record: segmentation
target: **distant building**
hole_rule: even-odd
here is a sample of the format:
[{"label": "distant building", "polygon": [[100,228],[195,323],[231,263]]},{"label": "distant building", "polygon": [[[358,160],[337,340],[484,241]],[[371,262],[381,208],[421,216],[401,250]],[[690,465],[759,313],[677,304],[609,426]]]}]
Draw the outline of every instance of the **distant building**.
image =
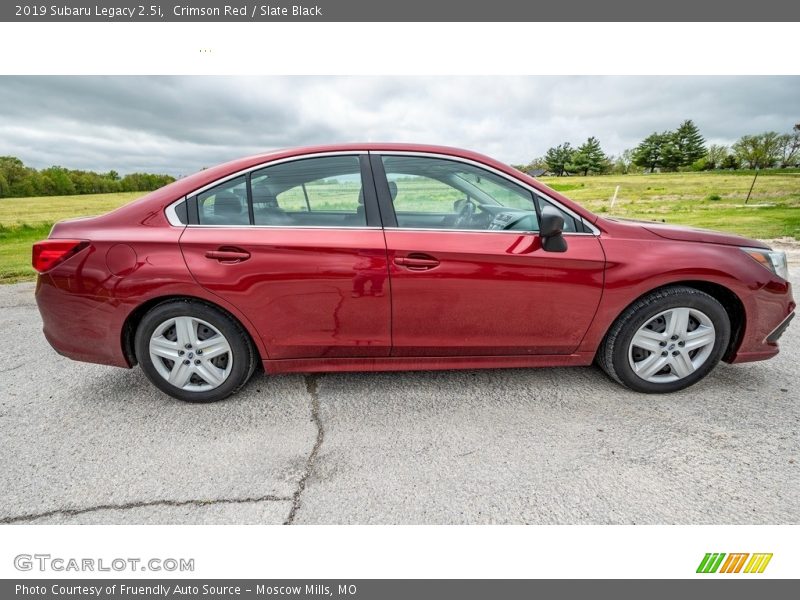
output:
[{"label": "distant building", "polygon": [[526,171],[526,174],[530,176],[535,178],[545,176],[549,174],[547,170],[539,168],[540,169],[531,169]]}]

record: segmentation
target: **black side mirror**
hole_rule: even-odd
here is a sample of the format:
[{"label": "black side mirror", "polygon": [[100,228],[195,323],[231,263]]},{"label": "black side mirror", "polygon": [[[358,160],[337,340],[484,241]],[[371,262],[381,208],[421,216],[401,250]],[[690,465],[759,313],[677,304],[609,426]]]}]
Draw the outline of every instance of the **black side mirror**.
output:
[{"label": "black side mirror", "polygon": [[540,224],[540,229],[539,233],[542,241],[542,247],[545,251],[552,252],[565,252],[567,249],[567,243],[563,236],[564,218],[560,211],[551,206],[546,206],[541,209]]}]

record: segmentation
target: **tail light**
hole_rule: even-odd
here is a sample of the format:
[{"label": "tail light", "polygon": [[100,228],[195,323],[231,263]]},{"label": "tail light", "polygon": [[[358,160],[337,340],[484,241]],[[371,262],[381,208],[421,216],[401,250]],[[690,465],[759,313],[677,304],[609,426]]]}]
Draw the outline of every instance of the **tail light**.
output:
[{"label": "tail light", "polygon": [[51,269],[82,250],[88,246],[89,242],[85,240],[63,239],[49,239],[34,243],[32,251],[32,266],[36,271],[41,273]]}]

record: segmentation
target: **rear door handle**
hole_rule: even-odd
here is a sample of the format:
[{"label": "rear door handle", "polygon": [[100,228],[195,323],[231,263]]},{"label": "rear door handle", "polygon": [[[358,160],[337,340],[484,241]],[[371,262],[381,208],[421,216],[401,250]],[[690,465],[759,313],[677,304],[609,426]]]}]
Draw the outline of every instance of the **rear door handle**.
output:
[{"label": "rear door handle", "polygon": [[405,267],[411,270],[428,270],[439,266],[440,262],[439,260],[429,255],[420,253],[416,253],[403,257],[395,257],[394,262],[396,265]]},{"label": "rear door handle", "polygon": [[245,250],[238,248],[219,248],[221,249],[206,251],[204,257],[226,263],[235,263],[244,261],[250,258],[250,253]]}]

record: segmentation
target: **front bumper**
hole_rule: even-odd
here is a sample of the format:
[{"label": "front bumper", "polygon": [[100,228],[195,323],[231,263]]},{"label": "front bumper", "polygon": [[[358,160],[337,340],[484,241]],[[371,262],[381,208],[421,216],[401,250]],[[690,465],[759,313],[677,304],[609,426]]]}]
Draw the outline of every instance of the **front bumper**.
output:
[{"label": "front bumper", "polygon": [[765,339],[765,342],[771,344],[776,344],[787,328],[795,316],[795,312],[791,312]]},{"label": "front bumper", "polygon": [[792,295],[791,284],[782,280],[773,280],[745,300],[746,318],[744,334],[737,350],[729,362],[734,363],[750,362],[769,359],[777,355],[780,351],[778,341],[788,327],[794,316],[796,305]]}]

